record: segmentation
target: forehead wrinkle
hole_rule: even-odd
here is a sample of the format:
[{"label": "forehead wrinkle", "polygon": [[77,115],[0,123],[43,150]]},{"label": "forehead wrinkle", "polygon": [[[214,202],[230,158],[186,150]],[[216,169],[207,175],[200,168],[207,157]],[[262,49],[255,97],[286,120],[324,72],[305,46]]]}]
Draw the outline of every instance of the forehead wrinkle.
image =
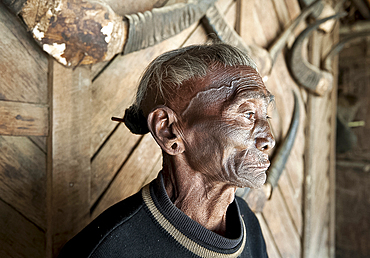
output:
[{"label": "forehead wrinkle", "polygon": [[[220,101],[222,99],[227,99],[228,95],[232,94],[231,93],[231,89],[229,86],[225,85],[218,88],[211,88],[204,90],[199,91],[189,102],[185,109],[180,115],[184,117],[186,114],[191,108],[198,101],[200,101],[203,105],[208,106],[213,103],[207,103],[207,101],[205,100],[208,100],[208,102]],[[221,95],[223,94],[222,90],[226,90],[226,95],[225,93],[223,98]],[[204,97],[208,94],[213,97]]]}]

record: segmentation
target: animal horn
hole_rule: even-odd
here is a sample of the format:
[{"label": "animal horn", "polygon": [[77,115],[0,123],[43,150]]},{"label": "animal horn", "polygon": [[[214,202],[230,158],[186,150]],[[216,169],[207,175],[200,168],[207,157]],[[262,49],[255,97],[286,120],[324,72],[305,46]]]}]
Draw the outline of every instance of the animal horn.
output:
[{"label": "animal horn", "polygon": [[272,160],[272,164],[267,173],[268,175],[267,179],[267,183],[270,184],[272,189],[276,187],[279,179],[285,167],[286,163],[291,151],[295,141],[298,129],[300,117],[300,109],[297,95],[293,90],[294,100],[294,108],[292,117],[289,129],[285,139],[276,152]]},{"label": "animal horn", "polygon": [[272,61],[272,66],[274,65],[277,57],[280,52],[285,46],[288,39],[292,34],[295,29],[299,24],[301,21],[306,19],[310,14],[314,13],[318,16],[320,14],[324,7],[324,2],[321,0],[319,0],[314,2],[303,10],[298,17],[296,17],[290,25],[286,28],[282,34],[280,34],[276,41],[270,46],[268,51],[269,51]]},{"label": "animal horn", "polygon": [[341,13],[320,20],[313,24],[307,27],[296,39],[288,54],[288,58],[287,63],[291,74],[294,79],[298,84],[315,93],[319,95],[324,95],[327,91],[331,90],[333,77],[331,73],[321,70],[317,67],[309,63],[306,59],[302,57],[302,48],[304,40],[311,35],[313,31],[319,27],[319,25],[331,19],[337,19],[347,14],[345,13]]},{"label": "animal horn", "polygon": [[331,66],[331,62],[333,57],[339,53],[347,43],[353,40],[358,38],[370,36],[370,31],[364,31],[366,32],[361,32],[353,33],[350,35],[344,38],[339,42],[335,45],[334,45],[325,58],[323,62],[323,69],[329,72],[331,72],[332,67]]},{"label": "animal horn", "polygon": [[250,46],[246,45],[242,38],[235,32],[235,30],[228,25],[223,16],[214,5],[213,7],[209,8],[205,16],[201,20],[202,23],[206,31],[210,36],[215,38],[221,41],[237,47],[244,52],[251,56],[250,65],[252,67],[255,69],[259,68],[263,70],[259,71],[262,76],[268,71],[270,70],[271,65],[271,61],[268,52],[264,49],[260,47],[256,46]]},{"label": "animal horn", "polygon": [[213,6],[216,0],[195,0],[188,3],[180,3],[160,8],[154,8],[153,10],[125,16],[129,23],[128,39],[124,47],[123,54],[127,54],[136,51],[152,46],[179,33],[201,18],[211,6]]}]

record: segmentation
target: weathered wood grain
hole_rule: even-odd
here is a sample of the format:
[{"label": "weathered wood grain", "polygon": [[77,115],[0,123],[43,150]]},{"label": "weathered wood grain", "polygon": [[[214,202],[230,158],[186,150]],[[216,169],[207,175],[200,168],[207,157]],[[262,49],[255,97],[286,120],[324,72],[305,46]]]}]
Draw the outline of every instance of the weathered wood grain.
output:
[{"label": "weathered wood grain", "polygon": [[[329,257],[335,257],[335,247],[336,243],[335,236],[336,232],[338,231],[336,227],[336,135],[336,122],[338,90],[339,66],[339,58],[337,55],[332,61],[333,83],[333,89],[330,96],[332,112],[330,120],[330,145],[329,184],[329,212],[328,239]],[[332,38],[334,44],[339,41],[339,24],[337,23],[334,28]]]},{"label": "weathered wood grain", "polygon": [[29,136],[28,138],[34,143],[46,154],[47,150],[47,137],[39,136]]},{"label": "weathered wood grain", "polygon": [[23,216],[15,210],[11,206],[0,200],[0,248],[0,256],[4,258],[8,257],[17,258],[27,257],[28,258],[34,258],[45,257],[45,233]]},{"label": "weathered wood grain", "polygon": [[285,30],[283,29],[290,23],[291,19],[286,5],[285,0],[272,0],[275,10],[277,16],[279,21],[279,25],[281,30]]},{"label": "weathered wood grain", "polygon": [[266,38],[263,32],[263,28],[259,20],[256,10],[257,9],[256,2],[259,0],[251,0],[247,1],[241,1],[240,6],[240,35],[248,46],[250,44],[255,44],[263,47],[267,47],[268,43]]},{"label": "weathered wood grain", "polygon": [[[321,238],[325,242],[329,236],[319,236],[324,228],[328,226],[328,213],[327,212],[329,200],[329,180],[328,176],[330,161],[330,153],[331,147],[329,135],[331,131],[330,124],[333,115],[331,106],[332,102],[328,94],[320,98],[312,95],[308,95],[307,112],[308,123],[306,131],[307,138],[306,142],[305,157],[304,202],[304,218],[303,241],[303,257],[317,257],[320,245],[317,238]],[[319,66],[322,55],[322,51],[323,35],[316,32],[312,36],[309,54],[310,60],[314,65]],[[324,249],[328,249],[327,244]],[[329,249],[324,252],[329,253]]]},{"label": "weathered wood grain", "polygon": [[[300,199],[296,196],[293,188],[291,184],[287,173],[284,171],[279,180],[278,184],[279,188],[275,190],[282,192],[281,193],[285,201],[290,217],[293,222],[295,229],[298,233],[300,236],[302,233],[302,210],[301,205],[302,203]],[[297,164],[291,160],[289,161],[288,159],[288,164]]]},{"label": "weathered wood grain", "polygon": [[275,241],[272,235],[271,234],[270,229],[269,229],[263,216],[261,213],[257,213],[255,214],[259,222],[261,227],[262,233],[264,237],[266,244],[267,253],[270,258],[280,258],[281,256],[276,246]]},{"label": "weathered wood grain", "polygon": [[295,0],[284,0],[286,4],[287,9],[291,20],[295,19],[300,13],[301,12],[299,4],[299,2]]},{"label": "weathered wood grain", "polygon": [[49,233],[48,240],[53,242],[48,244],[48,248],[52,248],[51,252],[56,255],[63,244],[86,225],[89,220],[91,173],[90,163],[91,113],[90,90],[91,81],[90,76],[90,69],[86,67],[79,67],[74,70],[66,68],[55,61],[51,59],[50,70],[50,92],[52,93],[51,110],[51,133],[48,142],[48,176],[49,215]]},{"label": "weathered wood grain", "polygon": [[149,174],[148,176],[142,185],[142,187],[146,185],[156,178],[157,178],[159,172],[161,171],[162,167],[162,157],[160,156],[154,166],[152,170]]},{"label": "weathered wood grain", "polygon": [[29,136],[48,136],[48,107],[45,105],[34,104],[15,102],[4,101],[0,101],[0,135]]},{"label": "weathered wood grain", "polygon": [[264,209],[262,213],[267,225],[276,244],[278,250],[282,257],[286,258],[291,257],[293,258],[300,257],[301,247],[300,238],[294,227],[293,223],[286,208],[284,204],[284,200],[282,196],[279,191],[275,191],[275,192],[272,196],[271,200],[267,202]]},{"label": "weathered wood grain", "polygon": [[92,161],[91,166],[91,204],[95,203],[95,202],[109,184],[114,176],[127,158],[131,153],[137,142],[141,137],[133,134],[128,130],[124,124],[120,124],[104,146],[97,154]]},{"label": "weathered wood grain", "polygon": [[[44,153],[32,142],[26,137],[4,136],[0,136],[0,199],[11,205],[20,213],[45,231],[46,229],[46,158]],[[10,228],[15,226],[11,225]]]},{"label": "weathered wood grain", "polygon": [[[256,6],[256,10],[259,22],[260,22],[262,29],[263,32],[267,41],[267,44],[270,44],[274,41],[282,30],[280,29],[279,25],[279,21],[273,5],[272,0],[267,0],[265,1],[257,1],[255,2]],[[267,48],[267,45],[262,47]]]},{"label": "weathered wood grain", "polygon": [[119,201],[124,199],[137,192],[141,187],[151,173],[161,155],[160,149],[150,134],[146,134],[143,138],[139,145],[119,172],[115,179],[96,207],[91,216],[94,218],[110,206]]},{"label": "weathered wood grain", "polygon": [[47,57],[30,36],[27,32],[19,19],[8,11],[4,5],[0,2],[0,29],[1,33],[0,42],[0,83],[1,87],[0,94],[0,100],[6,100],[37,103],[47,103]]}]

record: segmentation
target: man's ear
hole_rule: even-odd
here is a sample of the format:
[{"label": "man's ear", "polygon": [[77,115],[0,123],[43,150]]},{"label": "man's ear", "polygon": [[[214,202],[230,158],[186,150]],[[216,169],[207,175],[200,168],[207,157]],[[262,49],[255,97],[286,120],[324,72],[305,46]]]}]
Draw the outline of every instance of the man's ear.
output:
[{"label": "man's ear", "polygon": [[148,127],[156,141],[164,151],[170,155],[176,155],[184,152],[185,148],[183,140],[180,135],[177,116],[175,112],[171,109],[165,106],[159,106],[149,114],[147,119],[148,123]]}]

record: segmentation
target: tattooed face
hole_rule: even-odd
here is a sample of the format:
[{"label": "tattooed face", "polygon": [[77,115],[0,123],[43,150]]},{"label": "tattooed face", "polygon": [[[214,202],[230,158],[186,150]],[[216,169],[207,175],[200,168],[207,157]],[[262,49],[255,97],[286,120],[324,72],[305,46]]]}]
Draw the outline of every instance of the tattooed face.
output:
[{"label": "tattooed face", "polygon": [[267,153],[275,144],[274,138],[271,132],[267,112],[268,107],[273,98],[263,83],[261,78],[255,70],[247,66],[243,67],[215,69],[205,78],[193,81],[189,87],[194,92],[184,106],[182,98],[182,105],[175,105],[171,106],[180,116],[182,131],[182,136],[185,142],[185,153],[187,161],[192,168],[202,173],[208,182],[224,182],[233,186],[258,188],[266,182],[266,171],[270,164]]}]

